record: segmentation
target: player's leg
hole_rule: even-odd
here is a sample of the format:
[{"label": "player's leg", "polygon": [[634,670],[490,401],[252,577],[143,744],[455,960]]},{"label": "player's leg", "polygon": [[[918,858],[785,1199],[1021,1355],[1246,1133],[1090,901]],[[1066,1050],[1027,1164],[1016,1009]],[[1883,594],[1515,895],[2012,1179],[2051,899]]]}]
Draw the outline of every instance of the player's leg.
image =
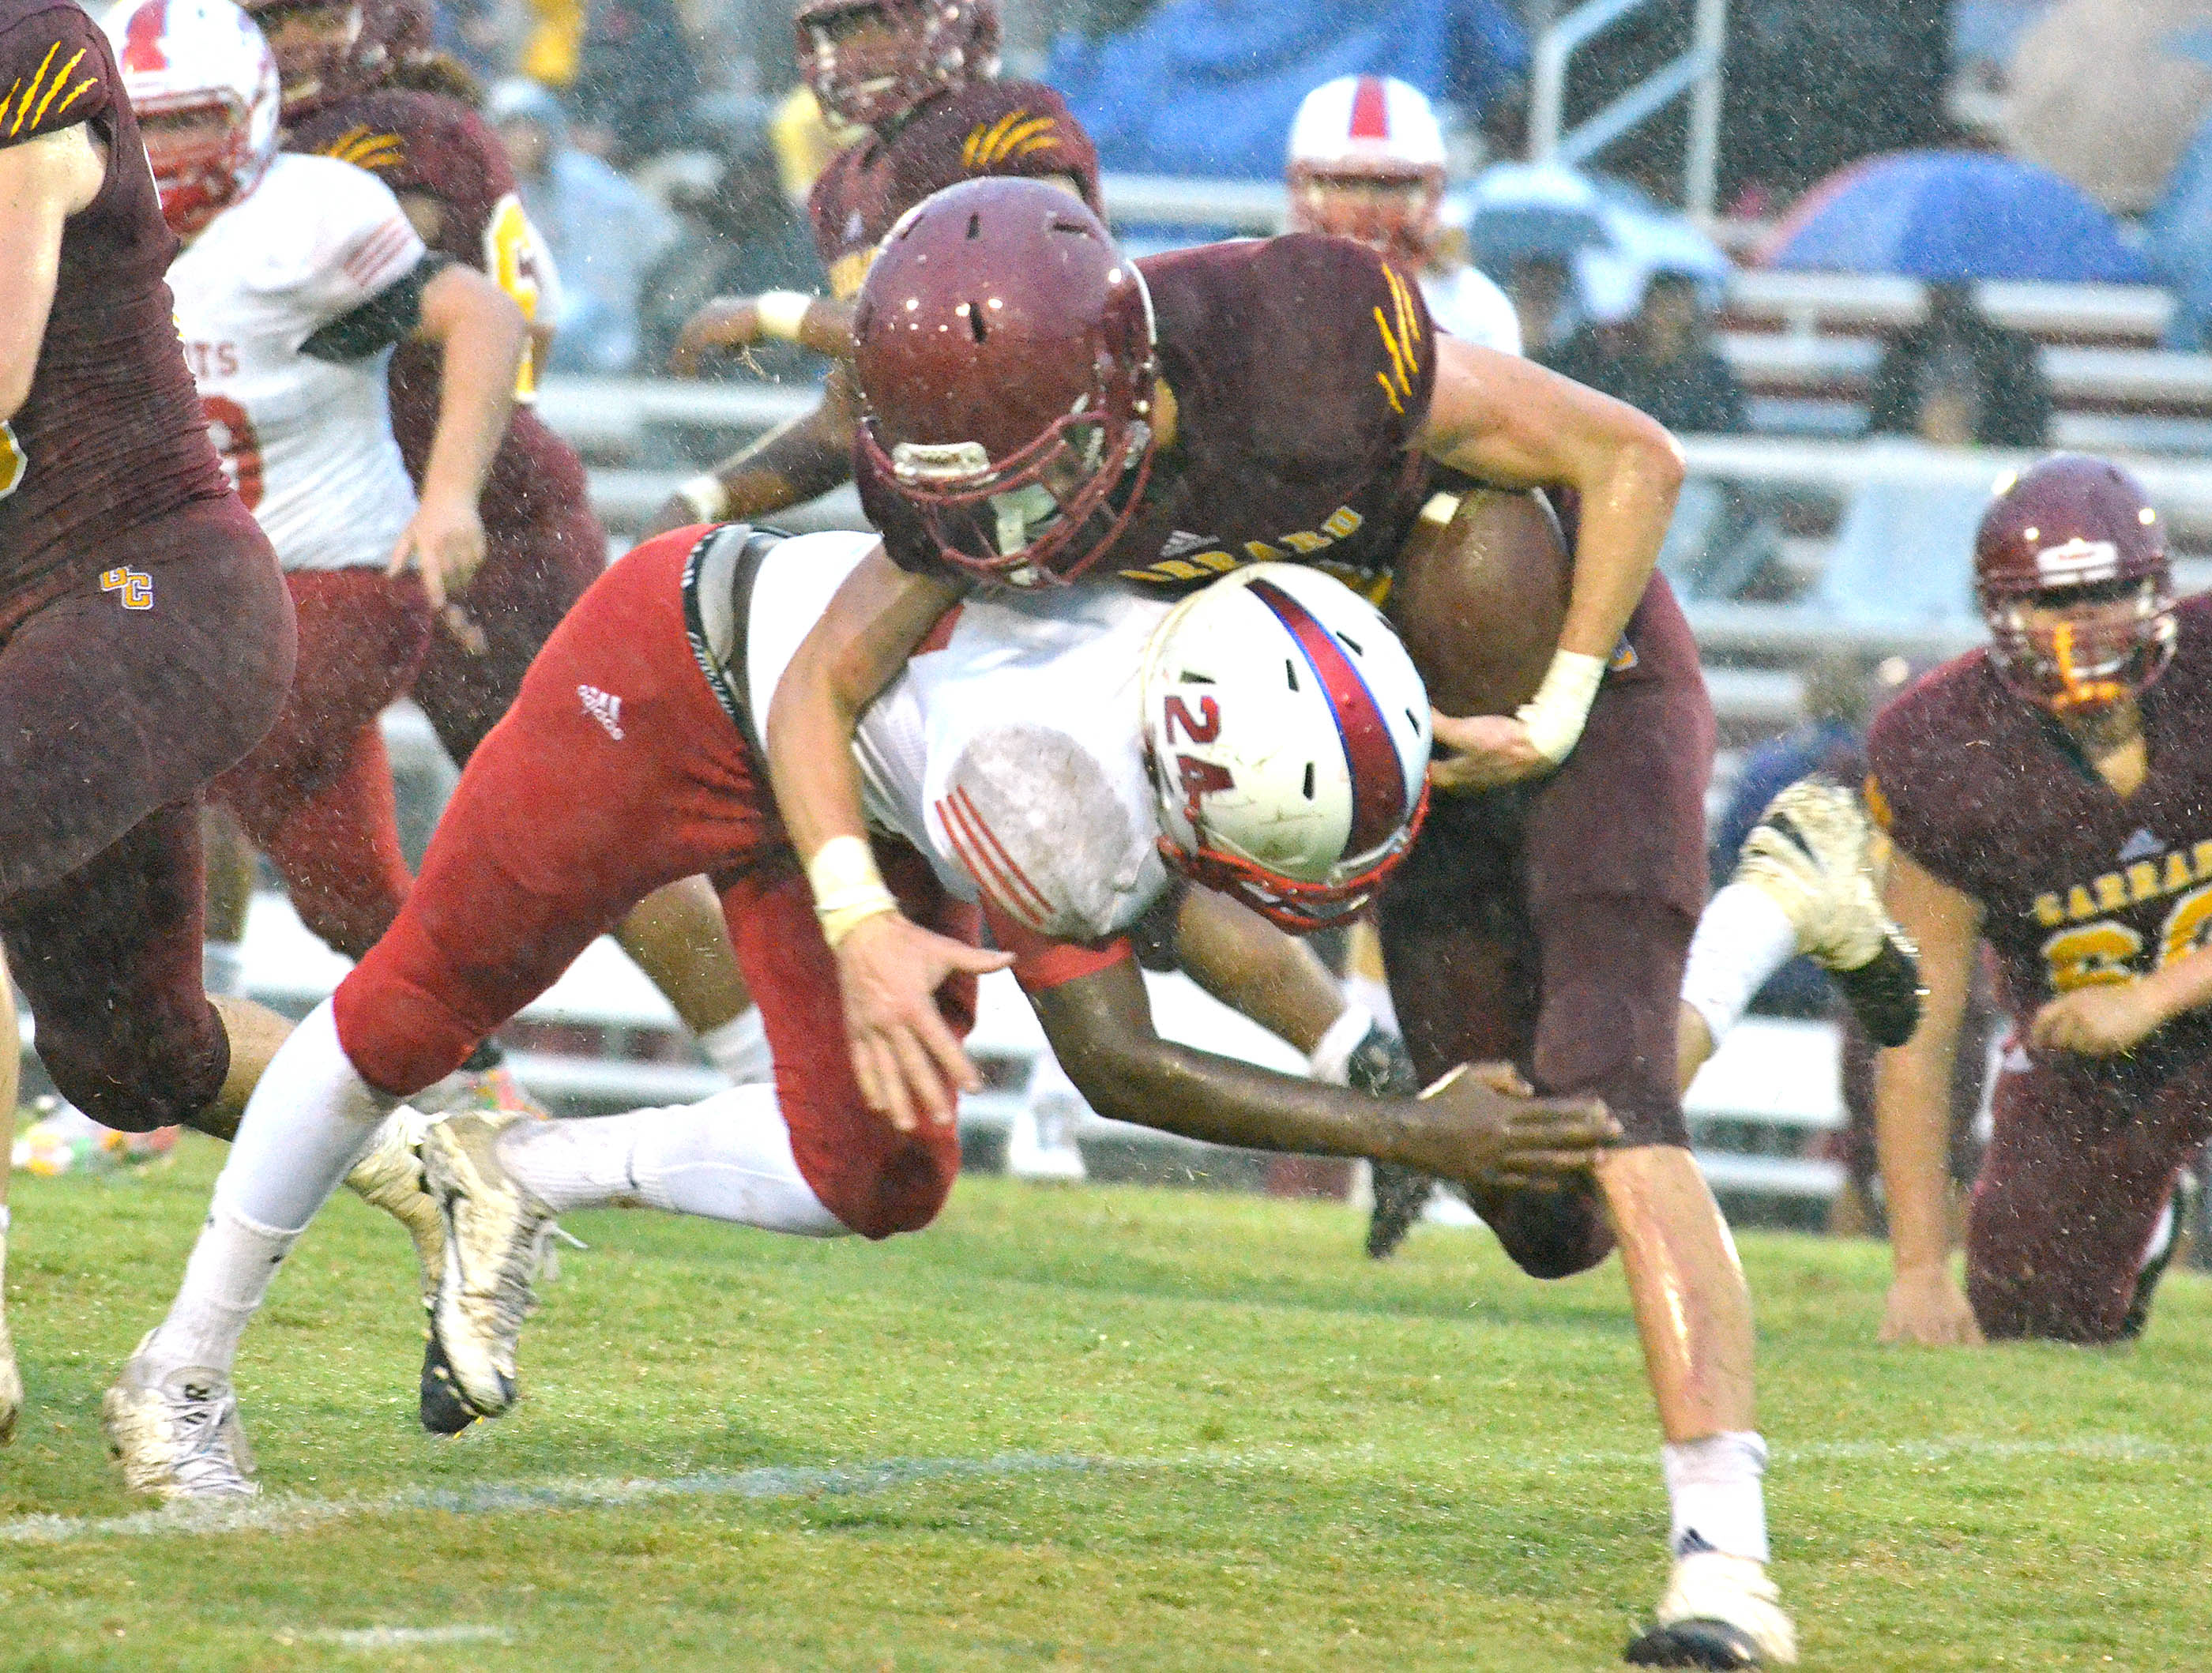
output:
[{"label": "player's leg", "polygon": [[21,1055],[19,1026],[13,990],[7,979],[4,962],[0,962],[0,1446],[12,1441],[24,1396],[4,1309],[4,1285],[7,1240],[10,1228],[8,1190],[10,1182],[16,1107],[20,1092]]},{"label": "player's leg", "polygon": [[258,873],[257,858],[251,843],[232,814],[210,802],[203,808],[204,866],[206,876],[204,962],[204,985],[211,997],[239,997],[243,993],[242,942]]}]

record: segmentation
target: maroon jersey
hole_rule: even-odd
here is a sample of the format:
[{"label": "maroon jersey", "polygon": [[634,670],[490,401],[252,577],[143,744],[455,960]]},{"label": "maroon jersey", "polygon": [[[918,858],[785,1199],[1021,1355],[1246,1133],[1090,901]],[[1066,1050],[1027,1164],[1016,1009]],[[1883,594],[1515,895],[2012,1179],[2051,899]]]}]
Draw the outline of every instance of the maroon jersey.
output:
[{"label": "maroon jersey", "polygon": [[0,431],[0,595],[17,608],[97,562],[93,548],[192,501],[228,493],[173,324],[173,303],[163,276],[180,245],[164,222],[136,124],[106,40],[95,22],[68,0],[0,0],[0,149],[84,122],[109,154],[106,179],[93,203],[64,223],[55,293],[27,400]]},{"label": "maroon jersey", "polygon": [[[413,194],[436,201],[436,226],[422,230],[429,248],[488,273],[533,320],[540,303],[542,242],[522,209],[510,164],[497,138],[473,110],[452,97],[409,89],[385,88],[335,102],[287,130],[288,146],[341,159],[374,173],[404,199]],[[526,405],[518,405],[487,481],[481,511],[489,531],[561,515],[583,504],[587,484],[578,457]],[[394,355],[390,373],[392,427],[412,477],[420,482],[435,432],[441,382],[438,350],[429,345],[403,342]],[[516,394],[526,403],[535,396],[534,373],[526,361]]]},{"label": "maroon jersey", "polygon": [[927,100],[887,136],[871,135],[833,158],[810,195],[809,210],[816,245],[836,299],[849,300],[858,290],[878,243],[902,214],[934,192],[972,178],[995,176],[1073,179],[1090,207],[1103,213],[1096,149],[1057,93],[1036,82],[1012,81],[976,82]]},{"label": "maroon jersey", "polygon": [[[1264,241],[1243,240],[1176,252],[1139,261],[1155,310],[1161,374],[1175,397],[1175,434],[1157,457],[1141,507],[1097,570],[1155,588],[1187,589],[1252,561],[1312,561],[1352,576],[1385,567],[1398,552],[1430,488],[1430,464],[1413,442],[1426,416],[1436,372],[1432,329],[1417,282],[1364,246],[1335,238],[1295,233]],[[859,457],[861,499],[895,562],[927,571],[939,561],[906,504],[877,478]]]},{"label": "maroon jersey", "polygon": [[[2049,998],[2087,985],[2131,981],[2197,948],[2212,930],[2212,597],[2182,603],[2177,657],[2163,679],[2141,699],[2150,768],[2143,786],[2123,801],[2089,766],[2054,720],[2002,688],[1981,650],[1944,665],[1892,703],[1877,719],[1869,742],[1869,806],[1902,851],[1938,878],[1982,904],[1984,933],[2000,959],[2007,1008],[2022,1020]],[[2212,1019],[2200,1013],[2169,1026],[2152,1043],[2202,1052],[2212,1032]]]}]

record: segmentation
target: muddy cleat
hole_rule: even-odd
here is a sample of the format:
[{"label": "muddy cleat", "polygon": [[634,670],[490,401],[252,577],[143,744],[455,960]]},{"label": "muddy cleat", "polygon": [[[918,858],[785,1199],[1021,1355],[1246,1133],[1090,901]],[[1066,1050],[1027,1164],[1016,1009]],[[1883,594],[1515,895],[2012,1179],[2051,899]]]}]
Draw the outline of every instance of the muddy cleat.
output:
[{"label": "muddy cleat", "polygon": [[258,1495],[252,1457],[240,1422],[237,1402],[227,1376],[210,1369],[184,1367],[157,1378],[144,1355],[150,1331],[102,1400],[102,1425],[111,1455],[122,1464],[127,1489],[159,1495],[164,1500],[240,1499]]},{"label": "muddy cleat", "polygon": [[1896,1047],[1910,1039],[1918,1021],[1921,997],[1917,949],[1883,910],[1874,856],[1875,835],[1856,794],[1816,775],[1787,786],[1770,803],[1743,845],[1734,880],[1755,886],[1780,905],[1796,932],[1798,950],[1829,973],[1862,1026],[1878,1045]]},{"label": "muddy cleat", "polygon": [[[532,1304],[532,1284],[552,1227],[552,1212],[507,1174],[496,1153],[501,1133],[527,1114],[453,1116],[432,1126],[420,1148],[429,1189],[440,1203],[447,1233],[444,1272],[430,1312],[431,1356],[425,1359],[426,1393],[439,1358],[453,1391],[479,1416],[496,1416],[509,1408],[517,1397],[514,1349]],[[434,1429],[434,1413],[426,1402],[423,1422]]]},{"label": "muddy cleat", "polygon": [[432,1117],[403,1104],[380,1126],[371,1147],[346,1177],[345,1185],[368,1203],[392,1215],[408,1231],[418,1259],[420,1291],[426,1307],[430,1304],[444,1267],[445,1227],[437,1201],[428,1190],[418,1151],[422,1137],[432,1124]]},{"label": "muddy cleat", "polygon": [[478,1413],[461,1392],[454,1379],[441,1339],[434,1327],[426,1331],[426,1343],[418,1393],[418,1415],[421,1425],[427,1433],[445,1436],[458,1435],[477,1420]]},{"label": "muddy cleat", "polygon": [[[1421,1216],[1437,1183],[1427,1175],[1393,1164],[1376,1162],[1371,1166],[1372,1205],[1365,1248],[1370,1258],[1383,1259],[1394,1253]],[[1371,1028],[1349,1056],[1346,1067],[1346,1082],[1351,1088],[1376,1097],[1410,1096],[1419,1090],[1419,1076],[1401,1039],[1379,1025]]]},{"label": "muddy cleat", "polygon": [[1778,1591],[1760,1562],[1706,1549],[1677,1558],[1669,1586],[1656,1611],[1656,1624],[1626,1646],[1623,1658],[1630,1664],[1651,1667],[1709,1669],[1761,1669],[1794,1665],[1797,1659],[1794,1627],[1778,1603]]}]

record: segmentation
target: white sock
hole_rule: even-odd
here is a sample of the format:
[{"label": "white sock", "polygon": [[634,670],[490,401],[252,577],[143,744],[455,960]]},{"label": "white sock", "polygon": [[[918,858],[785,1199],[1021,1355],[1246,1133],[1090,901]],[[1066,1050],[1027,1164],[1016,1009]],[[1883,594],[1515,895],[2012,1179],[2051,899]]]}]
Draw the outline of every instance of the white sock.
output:
[{"label": "white sock", "polygon": [[848,1229],[822,1203],[798,1168],[772,1087],[740,1086],[692,1106],[641,1110],[609,1118],[518,1124],[501,1137],[499,1159],[522,1185],[556,1213],[592,1206],[642,1203],[675,1212],[799,1235],[823,1237],[846,1235]]},{"label": "white sock", "polygon": [[1347,1085],[1349,1058],[1376,1026],[1375,1016],[1362,1004],[1348,1002],[1344,1010],[1325,1033],[1310,1057],[1310,1072],[1316,1080],[1339,1086]]},{"label": "white sock", "polygon": [[236,997],[244,993],[242,943],[239,942],[209,939],[203,943],[204,991],[210,996]]},{"label": "white sock", "polygon": [[1717,1048],[1771,975],[1796,954],[1796,932],[1780,905],[1755,885],[1738,882],[1727,885],[1714,896],[1701,915],[1689,950],[1680,997],[1703,1016]]},{"label": "white sock", "polygon": [[1387,981],[1354,970],[1342,979],[1341,986],[1346,1003],[1364,1008],[1378,1023],[1392,1032],[1399,1032],[1395,1006]]},{"label": "white sock", "polygon": [[1767,1457],[1765,1445],[1758,1433],[1726,1432],[1689,1442],[1663,1446],[1662,1465],[1671,1504],[1670,1549],[1677,1558],[1705,1549],[1765,1563],[1770,1558],[1761,1485]]},{"label": "white sock", "polygon": [[237,1136],[214,1190],[212,1205],[173,1307],[149,1348],[159,1362],[228,1372],[244,1328],[291,1245],[373,1140],[379,1125],[400,1100],[371,1088],[355,1070],[338,1041],[331,1004],[325,1000],[289,1035],[271,1060],[248,1102]]},{"label": "white sock", "polygon": [[696,1036],[696,1042],[710,1063],[738,1086],[773,1080],[774,1064],[758,1005],[751,1005],[726,1023]]}]

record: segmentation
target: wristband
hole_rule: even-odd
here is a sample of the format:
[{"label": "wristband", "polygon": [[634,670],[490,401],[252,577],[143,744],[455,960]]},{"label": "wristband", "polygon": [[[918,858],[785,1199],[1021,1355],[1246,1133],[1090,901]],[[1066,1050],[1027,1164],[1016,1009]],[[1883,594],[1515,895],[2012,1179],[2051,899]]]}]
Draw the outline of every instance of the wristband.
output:
[{"label": "wristband", "polygon": [[1566,760],[1578,739],[1607,665],[1604,658],[1561,650],[1557,652],[1542,682],[1531,700],[1516,710],[1516,717],[1527,730],[1534,749],[1554,767]]},{"label": "wristband", "polygon": [[787,290],[774,290],[759,294],[755,300],[756,317],[762,335],[793,342],[799,342],[802,327],[813,300],[808,294]]},{"label": "wristband", "polygon": [[807,874],[823,934],[833,952],[854,927],[869,918],[899,911],[897,901],[883,882],[867,841],[856,836],[838,836],[824,843],[808,864]]},{"label": "wristband", "polygon": [[676,490],[676,496],[685,503],[702,521],[713,523],[723,520],[728,507],[728,492],[718,476],[710,471],[688,480]]}]

